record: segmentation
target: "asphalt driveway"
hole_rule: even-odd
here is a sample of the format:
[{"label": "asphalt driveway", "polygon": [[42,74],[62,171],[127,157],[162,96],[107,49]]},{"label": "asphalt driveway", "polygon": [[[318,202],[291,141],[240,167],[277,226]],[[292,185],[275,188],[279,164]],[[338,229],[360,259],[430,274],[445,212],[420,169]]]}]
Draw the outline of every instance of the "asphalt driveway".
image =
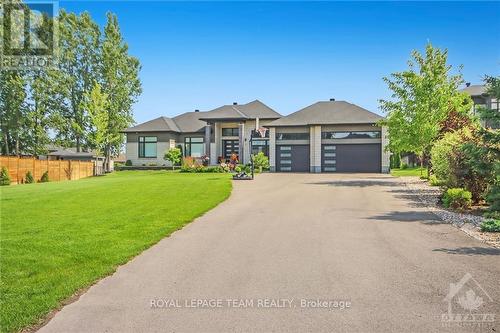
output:
[{"label": "asphalt driveway", "polygon": [[443,223],[416,203],[415,199],[396,178],[378,174],[262,174],[254,181],[235,182],[233,194],[227,201],[172,236],[163,240],[91,288],[75,302],[63,308],[40,332],[330,332],[388,332],[481,331],[462,320],[443,327],[442,315],[448,313],[448,304],[445,300],[451,283],[464,283],[463,287],[451,301],[451,313],[473,313],[496,315],[493,323],[490,316],[474,319],[473,325],[481,323],[485,332],[499,331],[500,313],[500,251],[470,238],[458,229]]}]

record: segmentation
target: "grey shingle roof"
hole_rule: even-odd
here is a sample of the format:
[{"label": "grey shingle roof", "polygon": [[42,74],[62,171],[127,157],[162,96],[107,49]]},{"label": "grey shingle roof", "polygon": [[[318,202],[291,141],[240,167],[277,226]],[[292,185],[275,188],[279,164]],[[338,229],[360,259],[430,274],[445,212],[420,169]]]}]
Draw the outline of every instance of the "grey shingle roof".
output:
[{"label": "grey shingle roof", "polygon": [[197,132],[204,131],[204,127],[206,126],[206,122],[199,119],[206,112],[187,112],[173,118],[173,120],[177,125],[181,132]]},{"label": "grey shingle roof", "polygon": [[268,126],[290,126],[313,125],[340,124],[351,124],[374,123],[384,118],[383,117],[358,106],[344,101],[325,101],[323,102],[318,102],[289,115],[281,118],[270,123]]},{"label": "grey shingle roof", "polygon": [[259,100],[255,100],[246,104],[236,105],[225,105],[210,111],[204,112],[203,116],[199,118],[202,119],[211,120],[222,119],[241,120],[258,118],[263,119],[277,119],[281,117],[281,115],[260,101]]},{"label": "grey shingle roof", "polygon": [[213,110],[205,112],[203,112],[203,116],[199,119],[206,120],[226,119],[237,120],[244,120],[249,118],[237,109],[235,105],[224,105]]},{"label": "grey shingle roof", "polygon": [[164,116],[157,118],[140,124],[126,129],[122,132],[151,132],[164,131],[181,132],[179,128],[175,122],[170,118]]},{"label": "grey shingle roof", "polygon": [[485,86],[486,85],[471,85],[462,89],[461,90],[461,91],[466,92],[472,96],[480,96],[486,94],[487,94],[487,90]]},{"label": "grey shingle roof", "polygon": [[76,152],[74,148],[61,148],[57,150],[49,153],[47,154],[50,156],[60,156],[83,157],[96,157],[100,155],[95,152],[96,151],[86,152]]},{"label": "grey shingle roof", "polygon": [[257,118],[264,119],[277,119],[282,116],[277,112],[257,99],[249,103],[241,105],[237,105],[235,106],[240,112],[244,114],[249,118],[253,119]]},{"label": "grey shingle roof", "polygon": [[126,129],[122,132],[153,132],[170,131],[180,133],[198,132],[203,131],[206,124],[205,120],[209,121],[218,119],[237,120],[254,119],[258,117],[262,119],[278,119],[281,115],[260,101],[256,100],[249,103],[241,105],[225,105],[210,111],[202,112],[187,112],[172,118],[164,117],[160,117],[137,125]]}]

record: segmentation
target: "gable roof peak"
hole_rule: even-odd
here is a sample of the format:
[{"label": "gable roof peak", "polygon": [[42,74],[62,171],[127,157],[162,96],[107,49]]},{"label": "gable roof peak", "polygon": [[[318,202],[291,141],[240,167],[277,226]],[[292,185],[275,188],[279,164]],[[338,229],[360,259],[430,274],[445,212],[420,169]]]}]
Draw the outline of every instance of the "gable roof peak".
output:
[{"label": "gable roof peak", "polygon": [[341,124],[366,124],[375,123],[384,117],[374,113],[354,104],[344,101],[318,101],[306,107],[272,122],[269,126],[301,126],[318,125]]}]

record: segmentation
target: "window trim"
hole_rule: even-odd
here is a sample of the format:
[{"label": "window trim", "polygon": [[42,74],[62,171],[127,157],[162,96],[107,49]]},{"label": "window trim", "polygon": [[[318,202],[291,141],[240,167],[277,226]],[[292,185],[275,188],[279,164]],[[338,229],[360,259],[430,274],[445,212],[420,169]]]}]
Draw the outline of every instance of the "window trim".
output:
[{"label": "window trim", "polygon": [[[184,138],[184,157],[192,157],[191,153],[192,151],[192,145],[195,144],[201,144],[203,149],[202,156],[205,154],[204,148],[205,146],[205,142],[204,137],[189,136]],[[201,141],[194,141],[196,142],[191,141],[194,139],[201,139]]]},{"label": "window trim", "polygon": [[[157,149],[158,137],[156,136],[139,136],[138,139],[138,158],[145,159],[156,159],[158,153]],[[147,156],[145,155],[146,149],[146,143],[151,144],[155,143],[155,156]],[[146,141],[146,138],[154,138],[154,141]],[[142,148],[142,153],[141,150],[141,146]]]},{"label": "window trim", "polygon": [[[226,128],[222,128],[221,131],[221,136],[224,137],[239,137],[239,127],[228,127]],[[228,130],[232,133],[229,135],[224,133],[225,130]],[[236,135],[235,133],[236,131]]]}]

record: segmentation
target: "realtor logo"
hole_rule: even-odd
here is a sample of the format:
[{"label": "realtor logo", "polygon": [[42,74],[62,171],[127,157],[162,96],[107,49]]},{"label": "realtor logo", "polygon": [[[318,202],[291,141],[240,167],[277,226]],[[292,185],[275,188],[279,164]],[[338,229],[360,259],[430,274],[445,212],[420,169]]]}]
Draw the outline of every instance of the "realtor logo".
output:
[{"label": "realtor logo", "polygon": [[448,302],[448,312],[442,315],[442,321],[443,325],[448,327],[455,326],[474,328],[492,327],[495,320],[495,314],[487,313],[482,313],[481,308],[488,302],[493,301],[489,295],[473,277],[470,273],[466,273],[458,283],[450,283],[449,291],[443,302]]},{"label": "realtor logo", "polygon": [[56,18],[58,7],[56,2],[52,1],[35,1],[31,0],[22,2],[12,1],[6,1],[0,2],[0,61],[0,69],[12,69],[19,70],[46,67],[52,65],[54,61],[55,49],[57,45],[57,22]]}]

